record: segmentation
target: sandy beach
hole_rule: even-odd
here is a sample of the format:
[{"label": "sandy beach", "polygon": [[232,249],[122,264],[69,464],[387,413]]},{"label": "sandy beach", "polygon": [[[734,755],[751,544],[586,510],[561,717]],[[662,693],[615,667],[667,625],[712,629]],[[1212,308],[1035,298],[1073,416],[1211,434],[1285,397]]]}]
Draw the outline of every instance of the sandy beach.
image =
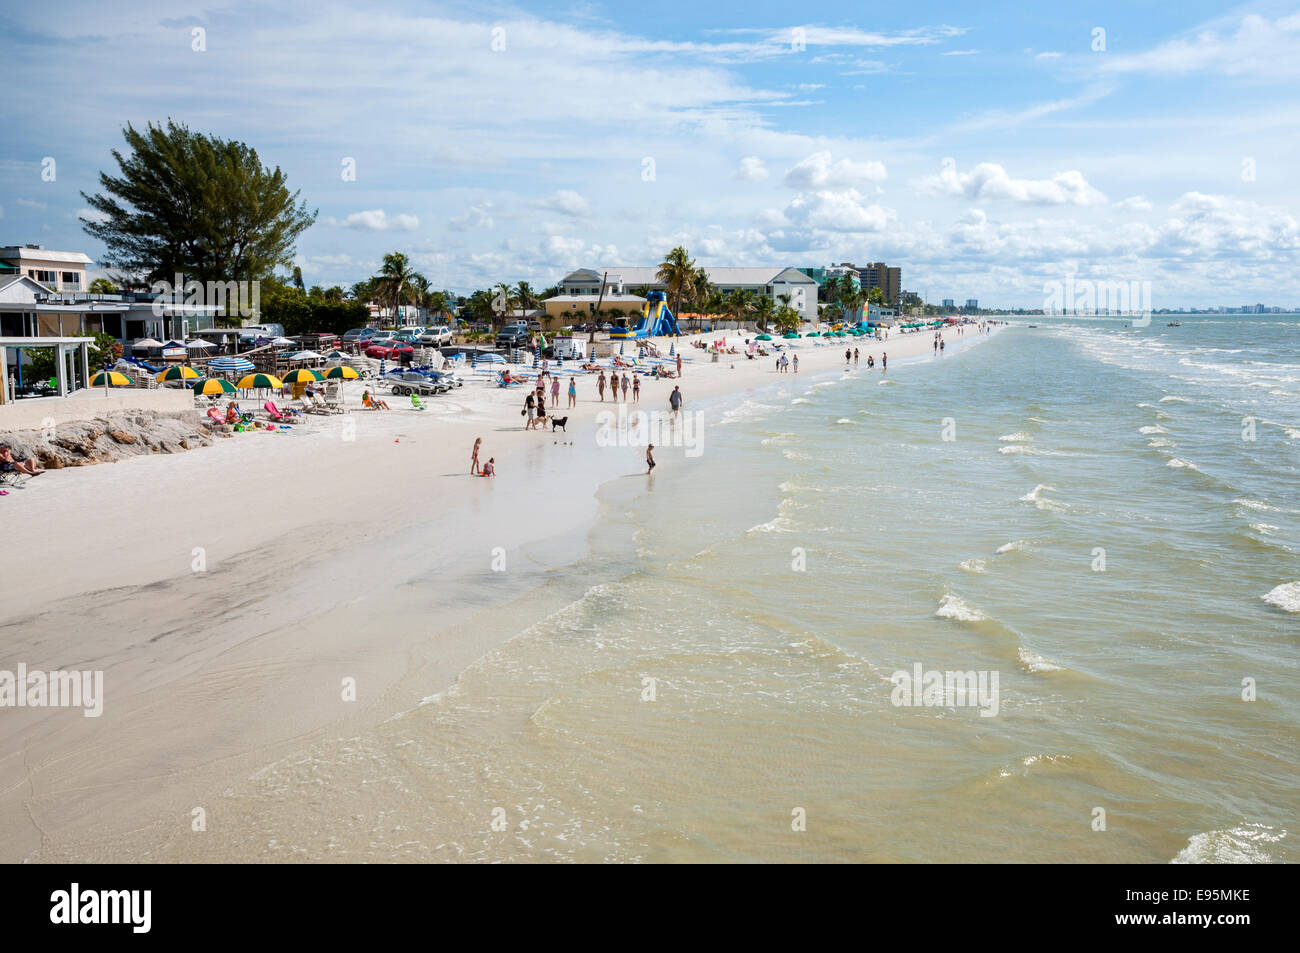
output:
[{"label": "sandy beach", "polygon": [[[117,846],[159,844],[190,831],[193,810],[210,797],[323,732],[340,735],[383,720],[454,681],[459,672],[548,606],[536,591],[551,568],[580,556],[601,481],[644,473],[644,449],[597,446],[595,418],[602,409],[593,375],[579,374],[577,403],[565,433],[524,431],[519,411],[525,393],[474,379],[416,412],[403,400],[390,399],[391,412],[361,409],[362,381],[349,384],[347,415],[312,419],[291,433],[245,433],[196,451],[50,473],[3,501],[13,535],[45,542],[8,570],[4,611],[9,659],[35,669],[104,671],[103,716],[86,719],[79,710],[26,708],[9,712],[0,735],[0,859],[109,861]],[[777,381],[774,360],[723,354],[717,363],[683,337],[684,375],[680,381],[644,380],[638,410],[668,410],[667,395],[679,383],[687,405]],[[879,342],[798,343],[801,378],[843,370],[845,347],[860,349],[859,373],[887,352],[892,364],[931,355],[932,335],[922,331]],[[470,446],[483,437],[482,459],[496,457],[495,480],[468,477]],[[410,598],[410,586],[437,585],[439,609],[432,617]],[[680,447],[656,450],[660,468],[690,466]],[[491,571],[497,553],[505,556],[507,571]]]}]

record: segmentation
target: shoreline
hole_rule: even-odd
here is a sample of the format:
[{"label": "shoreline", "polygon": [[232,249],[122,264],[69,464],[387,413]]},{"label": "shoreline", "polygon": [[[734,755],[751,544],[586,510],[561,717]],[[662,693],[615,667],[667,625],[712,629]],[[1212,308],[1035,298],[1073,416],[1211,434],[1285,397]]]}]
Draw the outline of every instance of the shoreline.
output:
[{"label": "shoreline", "polygon": [[[191,807],[323,732],[344,732],[378,722],[451,685],[470,664],[538,620],[540,609],[562,610],[567,594],[552,574],[589,554],[601,486],[629,470],[638,451],[596,455],[594,410],[615,409],[582,397],[595,389],[580,378],[580,406],[570,434],[536,436],[510,424],[523,395],[472,382],[445,397],[437,415],[357,413],[357,441],[343,450],[326,435],[239,435],[271,443],[250,453],[238,438],[178,457],[139,457],[120,466],[78,468],[72,495],[120,491],[120,507],[87,513],[43,487],[31,515],[45,526],[16,526],[18,533],[44,532],[72,546],[50,559],[77,567],[53,579],[42,578],[42,564],[26,565],[6,602],[6,625],[17,633],[8,654],[33,668],[103,668],[108,700],[102,719],[84,719],[79,712],[27,709],[0,734],[4,778],[0,855],[9,860],[111,859],[96,850],[132,831],[167,838],[188,830]],[[698,351],[681,380],[688,408],[791,381],[761,360],[713,364]],[[932,358],[925,332],[859,346],[863,356],[892,350],[898,366]],[[798,348],[806,378],[843,370],[840,346]],[[468,448],[477,434],[499,465],[496,480],[450,479],[468,471]],[[331,494],[258,495],[258,482],[287,478],[295,485],[328,485]],[[215,510],[239,512],[221,526],[202,529],[204,508],[185,505],[207,493]],[[652,382],[634,409],[660,409],[673,382]],[[338,686],[342,677],[357,679],[358,701],[340,706]],[[493,550],[503,549],[512,568],[496,577],[486,568]],[[122,520],[142,528],[132,539],[109,533]],[[195,546],[205,549],[207,571],[190,572]],[[439,607],[436,620],[424,618],[431,587]],[[660,461],[679,464],[681,450],[666,447]],[[956,353],[985,337],[972,329]],[[178,520],[148,518],[175,509],[187,516]],[[100,556],[85,540],[105,539]],[[414,522],[428,505],[438,514]]]}]

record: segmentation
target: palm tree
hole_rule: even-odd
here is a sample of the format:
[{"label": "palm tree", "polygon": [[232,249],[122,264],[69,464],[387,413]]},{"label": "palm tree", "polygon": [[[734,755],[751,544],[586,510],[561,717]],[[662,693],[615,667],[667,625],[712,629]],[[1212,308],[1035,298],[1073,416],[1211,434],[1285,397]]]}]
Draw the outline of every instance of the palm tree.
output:
[{"label": "palm tree", "polygon": [[710,282],[707,272],[702,268],[696,268],[689,294],[689,300],[694,306],[696,310],[703,310],[705,303],[709,298],[714,286]]},{"label": "palm tree", "polygon": [[422,273],[413,276],[410,282],[411,295],[417,307],[417,317],[421,316],[423,311],[427,308],[428,300],[431,290],[430,282]]},{"label": "palm tree", "polygon": [[679,314],[682,297],[689,292],[695,283],[696,265],[683,246],[677,246],[668,253],[658,269],[656,278],[665,285],[673,303],[672,308],[674,315]]},{"label": "palm tree", "polygon": [[521,281],[516,286],[515,294],[519,303],[519,307],[525,311],[538,305],[538,295],[531,287],[529,282]]},{"label": "palm tree", "polygon": [[407,256],[399,251],[384,255],[380,271],[372,280],[378,287],[380,293],[388,295],[393,304],[394,321],[397,321],[398,310],[403,299],[404,294],[417,278],[423,277],[412,268]]},{"label": "palm tree", "polygon": [[729,294],[725,300],[726,311],[734,315],[735,319],[742,324],[746,321],[746,317],[753,308],[753,292],[746,289],[736,289]]},{"label": "palm tree", "polygon": [[504,282],[494,285],[492,299],[492,311],[494,315],[499,315],[501,323],[504,324],[506,318],[518,301],[512,286]]},{"label": "palm tree", "polygon": [[773,299],[765,294],[759,294],[752,304],[752,310],[761,333],[767,333],[767,327],[769,320],[774,316],[775,306]]},{"label": "palm tree", "polygon": [[449,309],[450,301],[449,295],[443,291],[431,291],[428,296],[428,305],[431,313],[440,319],[444,318],[446,313]]}]

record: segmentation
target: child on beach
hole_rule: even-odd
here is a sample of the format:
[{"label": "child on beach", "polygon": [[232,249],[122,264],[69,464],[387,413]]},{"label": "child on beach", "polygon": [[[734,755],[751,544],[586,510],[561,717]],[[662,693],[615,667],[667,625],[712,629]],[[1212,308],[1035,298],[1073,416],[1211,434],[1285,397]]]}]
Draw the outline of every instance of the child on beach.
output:
[{"label": "child on beach", "polygon": [[654,448],[654,444],[648,444],[646,452],[647,470],[647,476],[652,472],[656,465],[652,452]]},{"label": "child on beach", "polygon": [[484,466],[481,473],[479,475],[483,477],[494,477],[495,475],[494,458],[489,458],[489,461]]},{"label": "child on beach", "polygon": [[471,475],[476,475],[480,473],[479,454],[479,450],[482,442],[482,438],[477,438],[473,446],[471,465]]},{"label": "child on beach", "polygon": [[798,373],[799,359],[797,353],[793,358],[793,372],[797,374]]},{"label": "child on beach", "polygon": [[576,406],[576,380],[571,376],[568,387],[568,407],[572,408]]},{"label": "child on beach", "polygon": [[558,406],[560,384],[558,378],[553,376],[551,379],[551,402],[553,406]]}]

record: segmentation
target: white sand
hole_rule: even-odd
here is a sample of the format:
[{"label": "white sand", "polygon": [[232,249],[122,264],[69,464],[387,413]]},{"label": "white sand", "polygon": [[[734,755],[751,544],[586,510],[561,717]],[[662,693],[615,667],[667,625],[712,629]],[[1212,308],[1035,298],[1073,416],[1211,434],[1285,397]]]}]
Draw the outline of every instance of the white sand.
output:
[{"label": "white sand", "polygon": [[[388,394],[391,412],[360,410],[361,382],[348,384],[349,415],[313,418],[288,434],[245,433],[196,451],[47,473],[0,500],[8,539],[29,542],[6,553],[2,604],[6,646],[0,669],[103,670],[106,701],[102,717],[86,719],[78,709],[0,710],[0,860],[114,860],[123,842],[139,848],[189,834],[192,808],[323,730],[338,735],[389,716],[451,683],[460,671],[537,615],[541,603],[511,604],[556,567],[579,555],[600,481],[641,466],[643,451],[596,446],[594,419],[599,410],[594,375],[578,375],[579,407],[566,410],[569,363],[561,380],[560,414],[570,416],[567,435],[522,430],[523,388],[501,389],[481,379],[434,399],[423,414]],[[775,382],[774,360],[724,356],[716,364],[682,338],[685,372],[681,381],[643,380],[639,410],[666,409],[668,392],[679,383],[687,401]],[[923,331],[877,343],[842,338],[820,347],[798,341],[801,376],[843,367],[846,346],[877,357],[886,350],[894,362],[931,352],[931,335]],[[484,437],[481,459],[496,457],[496,480],[467,477],[472,440]],[[508,574],[489,572],[497,548],[514,560]],[[341,699],[342,679],[356,679],[357,702]]]}]

